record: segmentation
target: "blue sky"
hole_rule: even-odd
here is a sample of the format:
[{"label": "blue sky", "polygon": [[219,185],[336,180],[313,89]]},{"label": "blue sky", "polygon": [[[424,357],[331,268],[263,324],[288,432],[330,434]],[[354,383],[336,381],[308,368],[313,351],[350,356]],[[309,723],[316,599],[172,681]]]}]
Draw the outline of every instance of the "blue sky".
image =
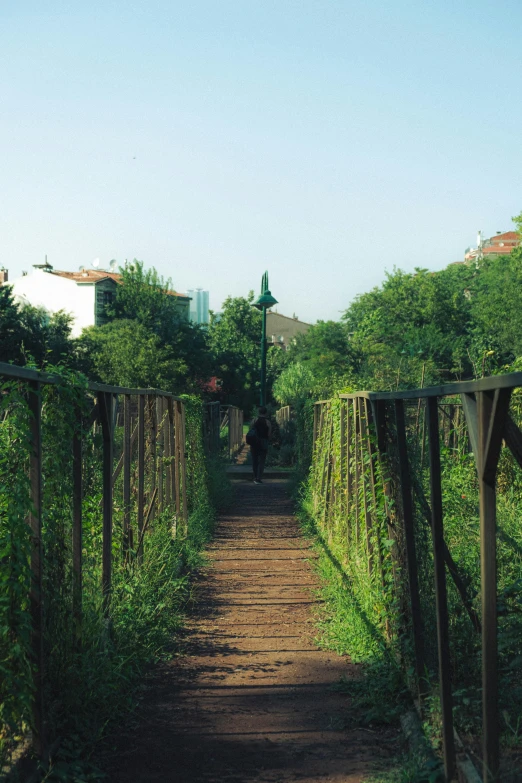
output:
[{"label": "blue sky", "polygon": [[172,279],[177,290],[200,286],[210,289],[211,308],[219,309],[224,298],[257,289],[266,268],[281,312],[308,320],[337,318],[355,296],[380,282],[386,269],[441,268],[462,257],[465,247],[475,243],[477,228],[488,234],[511,228],[511,217],[522,210],[521,5],[520,1],[442,0],[338,0],[209,0],[88,3],[4,0],[0,6],[0,148],[1,152],[0,259],[13,278],[47,255],[56,268],[73,270],[92,261],[138,257]]}]

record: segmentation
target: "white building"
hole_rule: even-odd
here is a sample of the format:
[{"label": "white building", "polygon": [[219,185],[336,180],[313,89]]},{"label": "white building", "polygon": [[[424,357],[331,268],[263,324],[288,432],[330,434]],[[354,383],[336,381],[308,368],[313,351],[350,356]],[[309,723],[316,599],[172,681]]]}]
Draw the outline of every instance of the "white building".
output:
[{"label": "white building", "polygon": [[[12,287],[15,301],[42,308],[51,314],[62,310],[73,315],[71,337],[78,337],[85,327],[96,325],[100,326],[107,322],[106,307],[113,301],[121,276],[117,273],[100,269],[91,269],[83,268],[76,272],[66,272],[54,270],[48,263],[41,265],[35,265],[32,272],[7,283]],[[188,320],[190,301],[188,297],[174,292],[169,292],[176,300],[180,315]]]}]

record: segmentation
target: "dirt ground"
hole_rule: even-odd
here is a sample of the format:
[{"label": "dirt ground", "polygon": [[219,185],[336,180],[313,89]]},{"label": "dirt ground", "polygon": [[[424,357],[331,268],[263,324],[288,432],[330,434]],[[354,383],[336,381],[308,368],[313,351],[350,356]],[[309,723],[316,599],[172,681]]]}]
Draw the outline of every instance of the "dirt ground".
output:
[{"label": "dirt ground", "polygon": [[342,677],[359,676],[360,672],[347,658],[320,649],[314,644],[316,613],[320,603],[314,592],[318,586],[309,561],[313,556],[294,519],[285,481],[268,479],[265,483],[238,482],[234,507],[220,518],[214,540],[208,548],[208,565],[201,571],[196,588],[196,601],[183,644],[184,654],[157,668],[147,680],[141,706],[111,740],[112,751],[104,766],[113,783],[172,781],[183,783],[254,783],[283,781],[359,783],[376,767],[384,769],[400,743],[395,730],[352,728],[349,697],[333,689]]}]

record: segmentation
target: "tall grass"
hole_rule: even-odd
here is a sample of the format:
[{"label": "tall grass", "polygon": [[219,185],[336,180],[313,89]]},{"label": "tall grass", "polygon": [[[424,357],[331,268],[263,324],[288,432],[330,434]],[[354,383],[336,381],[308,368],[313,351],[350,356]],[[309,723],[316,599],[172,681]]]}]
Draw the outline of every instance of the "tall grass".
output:
[{"label": "tall grass", "polygon": [[[85,381],[63,374],[62,383],[43,389],[42,424],[43,433],[44,657],[44,696],[47,740],[52,747],[59,747],[58,756],[45,771],[46,779],[89,780],[86,766],[78,766],[77,757],[87,757],[111,724],[134,704],[136,686],[149,666],[173,652],[190,593],[190,572],[201,563],[201,549],[212,533],[217,508],[226,504],[231,490],[220,461],[207,462],[202,443],[202,401],[186,397],[188,525],[186,538],[180,535],[173,506],[155,518],[144,539],[143,556],[122,556],[123,512],[117,483],[114,503],[112,592],[108,612],[103,612],[101,586],[102,515],[101,498],[101,437],[97,431],[85,434],[83,446],[84,497],[83,504],[83,577],[81,629],[77,626],[72,610],[72,569],[71,528],[73,408],[84,401]],[[3,385],[0,403],[0,768],[7,763],[10,755],[30,727],[33,674],[28,596],[30,539],[26,518],[31,506],[28,486],[29,416],[24,389],[13,383]]]}]

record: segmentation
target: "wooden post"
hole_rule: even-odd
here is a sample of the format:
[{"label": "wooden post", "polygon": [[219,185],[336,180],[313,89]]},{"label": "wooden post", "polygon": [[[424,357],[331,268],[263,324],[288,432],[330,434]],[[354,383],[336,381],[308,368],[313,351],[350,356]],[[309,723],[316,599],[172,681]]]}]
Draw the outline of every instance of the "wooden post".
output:
[{"label": "wooden post", "polygon": [[[137,523],[138,541],[142,539],[144,523],[144,502],[145,480],[145,396],[141,393],[138,398],[138,484],[137,507]],[[138,553],[138,558],[142,557],[142,553]]]},{"label": "wooden post", "polygon": [[186,424],[185,407],[183,403],[179,402],[181,423],[181,441],[180,445],[181,451],[181,467],[182,489],[182,502],[183,518],[185,533],[185,537],[188,533],[188,505],[187,482],[186,459]]},{"label": "wooden post", "polygon": [[171,459],[172,455],[171,446],[171,426],[173,426],[172,417],[172,411],[171,398],[168,397],[164,398],[164,403],[166,414],[164,430],[164,451],[166,463],[165,492],[165,504],[167,508],[170,508],[172,495],[171,496],[172,486],[172,468]]},{"label": "wooden post", "polygon": [[177,508],[178,502],[178,493],[176,487],[176,477],[177,473],[176,469],[177,459],[176,428],[176,420],[175,403],[173,399],[169,397],[166,401],[168,414],[168,444],[170,460],[169,468],[167,478],[169,489],[169,500],[170,504],[174,504],[176,508],[172,530],[174,538],[177,536],[178,526],[179,521]]},{"label": "wooden post", "polygon": [[107,615],[110,603],[112,558],[112,479],[113,457],[113,394],[105,392],[98,392],[98,405],[103,441],[103,460],[102,473],[103,495],[102,562],[102,587],[104,611]]},{"label": "wooden post", "polygon": [[131,545],[131,397],[127,393],[124,397],[124,429],[123,452],[123,550],[124,558],[128,558],[129,548]]},{"label": "wooden post", "polygon": [[456,763],[452,707],[450,650],[449,643],[449,625],[447,599],[444,550],[440,452],[438,417],[438,402],[436,397],[427,398],[428,434],[429,438],[430,476],[432,523],[432,537],[433,541],[438,650],[440,699],[441,699],[443,746],[446,781],[451,781],[455,773]]},{"label": "wooden post", "polygon": [[347,514],[346,474],[347,466],[347,442],[346,438],[347,406],[345,399],[340,399],[340,477],[341,497],[344,501],[342,504],[343,513]]},{"label": "wooden post", "polygon": [[499,763],[498,669],[497,634],[497,572],[496,539],[496,473],[509,406],[511,388],[494,392],[479,392],[478,397],[478,465],[480,498],[481,572],[482,634],[483,739],[483,782],[498,781]]},{"label": "wooden post", "polygon": [[[365,443],[369,444],[369,436],[367,430],[366,414],[367,415],[366,401],[363,397],[358,399],[360,422],[360,430],[361,472],[363,496],[363,504],[365,520],[368,569],[370,576],[373,570],[373,548],[371,540],[371,531],[372,523],[371,514],[368,503],[367,492],[367,474],[365,469],[364,448]],[[371,454],[369,454],[370,459],[371,461]],[[362,414],[364,408],[364,416]]]},{"label": "wooden post", "polygon": [[43,652],[43,602],[42,579],[43,560],[42,541],[42,454],[41,431],[41,387],[37,381],[29,381],[28,386],[28,405],[30,416],[30,458],[29,467],[30,489],[32,510],[29,514],[28,521],[31,533],[31,575],[30,596],[32,661],[34,666],[34,694],[32,700],[32,712],[33,744],[36,754],[41,757],[45,754],[46,745],[44,725],[43,680],[44,661]]},{"label": "wooden post", "polygon": [[181,470],[181,440],[182,438],[181,429],[180,402],[175,400],[174,405],[175,438],[175,459],[174,463],[175,475],[175,491],[176,513],[177,519],[180,520],[181,510],[181,488],[180,484]]},{"label": "wooden post", "polygon": [[354,491],[355,507],[355,540],[356,548],[358,548],[359,540],[359,487],[360,479],[359,456],[359,438],[360,422],[358,398],[354,398],[353,401],[354,423],[354,451],[355,473]]},{"label": "wooden post", "polygon": [[[149,503],[151,498],[157,496],[157,416],[156,414],[157,410],[155,397],[151,396],[148,399],[148,403],[150,426],[150,490]],[[150,516],[152,522],[156,512],[156,504],[154,503],[151,507]]]},{"label": "wooden post", "polygon": [[81,409],[77,407],[75,413],[75,423],[72,446],[73,464],[72,462],[73,476],[72,488],[73,494],[72,525],[72,553],[73,587],[72,599],[73,603],[73,613],[76,637],[79,638],[81,633],[82,597],[82,500],[83,496],[82,479],[82,422]]},{"label": "wooden post", "polygon": [[353,428],[350,413],[350,407],[353,411],[352,401],[348,399],[346,402],[346,495],[347,499],[346,508],[346,535],[347,551],[349,546],[350,536],[350,507],[353,501],[353,495],[351,461],[352,458],[351,453],[351,441]]},{"label": "wooden post", "polygon": [[403,399],[395,399],[395,405],[400,481],[400,486],[406,547],[412,621],[415,655],[415,667],[418,683],[419,695],[421,699],[427,692],[426,672],[422,621],[414,531],[414,522],[410,476],[410,469],[407,448]]},{"label": "wooden post", "polygon": [[163,460],[164,456],[164,429],[163,416],[164,410],[163,397],[159,395],[156,399],[157,421],[157,439],[158,451],[157,474],[158,500],[158,511],[160,515],[164,509],[164,464]]}]

